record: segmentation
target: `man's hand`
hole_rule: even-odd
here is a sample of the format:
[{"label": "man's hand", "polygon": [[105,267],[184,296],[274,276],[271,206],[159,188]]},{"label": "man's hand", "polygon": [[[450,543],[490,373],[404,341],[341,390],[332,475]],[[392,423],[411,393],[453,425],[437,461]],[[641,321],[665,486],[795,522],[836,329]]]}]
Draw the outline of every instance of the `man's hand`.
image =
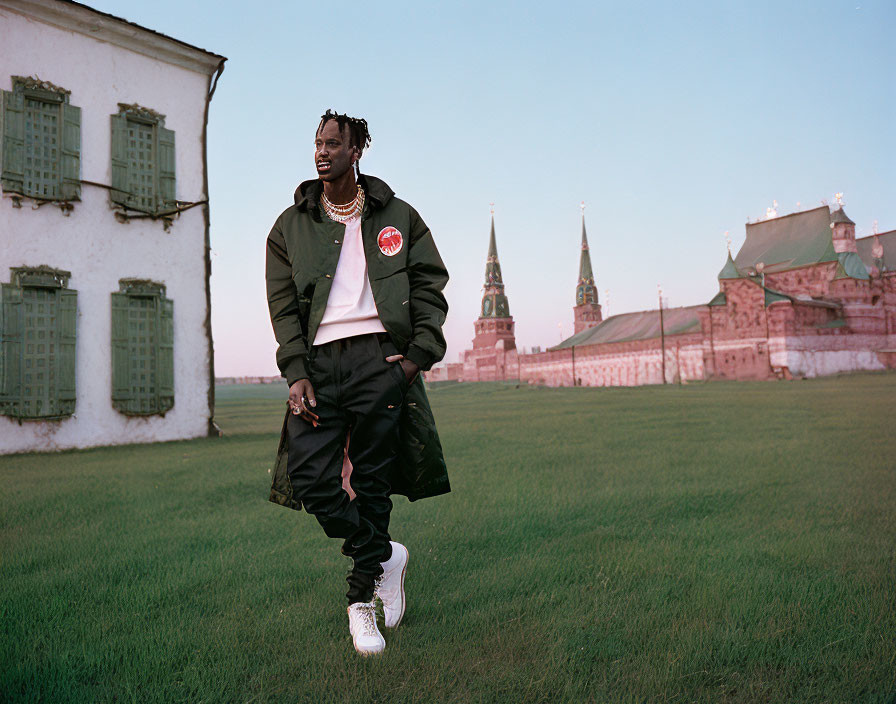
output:
[{"label": "man's hand", "polygon": [[312,408],[316,407],[316,400],[313,388],[309,379],[305,378],[297,381],[289,388],[289,406],[293,414],[298,415],[303,419],[311,423],[316,428],[319,423],[319,416],[313,413]]},{"label": "man's hand", "polygon": [[388,356],[385,358],[388,363],[399,361],[401,368],[405,375],[409,385],[420,371],[418,365],[409,359],[405,359],[403,355],[398,354]]}]

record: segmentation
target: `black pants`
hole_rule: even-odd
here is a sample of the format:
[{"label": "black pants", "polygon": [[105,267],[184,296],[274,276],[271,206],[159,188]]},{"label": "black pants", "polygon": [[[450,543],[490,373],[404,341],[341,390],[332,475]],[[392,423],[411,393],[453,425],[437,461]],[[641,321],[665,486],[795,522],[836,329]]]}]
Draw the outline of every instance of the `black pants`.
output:
[{"label": "black pants", "polygon": [[[349,604],[372,599],[374,579],[382,573],[381,563],[391,556],[389,521],[392,506],[388,476],[391,464],[397,460],[401,406],[409,384],[398,362],[385,362],[385,356],[398,353],[386,334],[368,334],[337,340],[313,348],[309,360],[309,372],[317,402],[315,412],[321,417],[317,428],[295,415],[290,416],[287,426],[289,438],[288,474],[295,493],[307,512],[315,516],[329,537],[344,539],[342,553],[353,558],[353,568],[347,579]],[[351,429],[348,456],[352,464],[350,484],[357,497],[352,501],[343,488],[341,475],[346,436]]]}]

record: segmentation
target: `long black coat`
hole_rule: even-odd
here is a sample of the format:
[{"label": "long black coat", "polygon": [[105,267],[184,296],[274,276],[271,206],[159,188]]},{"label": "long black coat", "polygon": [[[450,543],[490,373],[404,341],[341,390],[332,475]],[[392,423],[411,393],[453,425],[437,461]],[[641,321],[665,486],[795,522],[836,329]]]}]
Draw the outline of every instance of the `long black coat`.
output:
[{"label": "long black coat", "polygon": [[[422,375],[418,375],[406,394],[400,420],[400,438],[399,461],[393,465],[390,481],[392,494],[404,495],[411,501],[447,493],[451,490],[441,445],[423,382]],[[287,475],[289,440],[286,425],[291,411],[287,408],[274,467],[270,501],[301,511],[300,501],[293,496],[292,486]]]},{"label": "long black coat", "polygon": [[[362,217],[362,235],[371,286],[380,319],[398,350],[426,371],[446,352],[441,329],[448,307],[442,291],[449,278],[429,230],[413,208],[397,197],[383,181],[364,175],[360,180],[368,196]],[[268,301],[275,335],[279,344],[277,362],[289,385],[307,376],[307,353],[323,314],[338,260],[345,227],[323,218],[318,204],[322,183],[310,180],[296,189],[295,204],[280,215],[267,240],[266,275]],[[406,393],[400,421],[400,458],[390,478],[393,494],[402,494],[413,500],[448,493],[450,487],[443,453],[422,378],[419,374]],[[285,425],[290,412],[287,408],[275,464],[270,501],[300,510],[286,472],[289,440]],[[397,252],[385,254],[378,245],[378,234],[394,232],[403,243]]]}]

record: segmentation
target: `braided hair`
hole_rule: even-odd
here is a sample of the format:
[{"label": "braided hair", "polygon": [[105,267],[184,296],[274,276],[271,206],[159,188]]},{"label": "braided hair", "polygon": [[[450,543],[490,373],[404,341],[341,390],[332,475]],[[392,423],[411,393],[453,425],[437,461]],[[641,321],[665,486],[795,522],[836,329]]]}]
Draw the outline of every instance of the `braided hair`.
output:
[{"label": "braided hair", "polygon": [[351,117],[345,114],[339,114],[329,109],[322,115],[318,128],[318,133],[322,129],[327,122],[331,120],[336,120],[341,134],[344,128],[348,127],[349,133],[349,145],[356,147],[359,151],[359,158],[363,151],[371,143],[371,138],[366,120],[362,118],[357,118]]}]

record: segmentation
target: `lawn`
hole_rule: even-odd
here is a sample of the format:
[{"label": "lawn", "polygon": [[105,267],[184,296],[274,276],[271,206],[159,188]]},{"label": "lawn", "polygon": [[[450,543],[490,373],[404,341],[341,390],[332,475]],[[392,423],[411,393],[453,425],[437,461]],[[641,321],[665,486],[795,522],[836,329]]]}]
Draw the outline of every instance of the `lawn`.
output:
[{"label": "lawn", "polygon": [[71,452],[0,457],[0,701],[267,702],[896,702],[896,374],[884,372],[805,381],[597,389],[518,388],[512,384],[435,384],[429,390],[454,485],[452,494],[415,503],[396,498],[392,536],[409,546],[408,612],[380,658],[361,659],[351,647],[343,598],[348,561],[312,518],[267,502],[268,480],[284,407],[284,387],[219,387],[217,416],[224,438]]}]

